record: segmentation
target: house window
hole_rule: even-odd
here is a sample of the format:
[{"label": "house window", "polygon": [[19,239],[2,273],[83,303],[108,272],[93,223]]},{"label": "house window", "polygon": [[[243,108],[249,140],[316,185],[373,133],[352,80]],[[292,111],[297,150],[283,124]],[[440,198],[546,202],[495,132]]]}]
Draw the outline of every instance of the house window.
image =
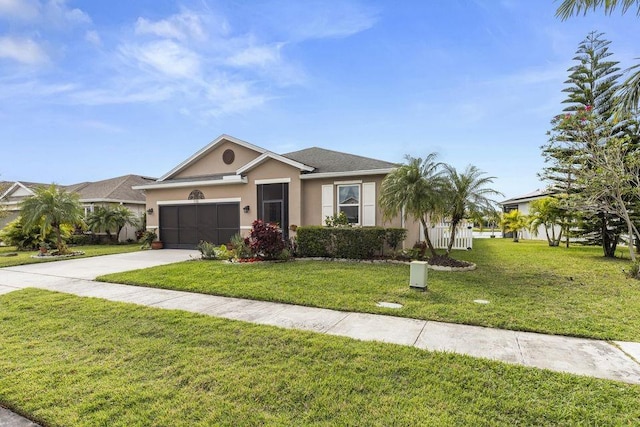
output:
[{"label": "house window", "polygon": [[85,218],[89,215],[94,212],[94,205],[92,204],[90,205],[83,205],[84,212],[84,216]]},{"label": "house window", "polygon": [[338,193],[338,213],[344,212],[350,224],[360,224],[360,185],[337,185]]}]

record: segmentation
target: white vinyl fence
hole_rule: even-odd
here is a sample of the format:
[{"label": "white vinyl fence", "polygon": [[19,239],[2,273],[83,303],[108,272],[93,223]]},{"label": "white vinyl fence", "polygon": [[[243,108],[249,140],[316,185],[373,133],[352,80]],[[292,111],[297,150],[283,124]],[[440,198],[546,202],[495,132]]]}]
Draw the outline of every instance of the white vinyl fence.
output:
[{"label": "white vinyl fence", "polygon": [[[464,250],[472,249],[473,245],[473,240],[472,227],[471,223],[464,221],[457,226],[453,245],[451,249]],[[436,249],[447,249],[450,239],[450,227],[448,223],[443,222],[438,224],[433,227],[429,228],[429,238]],[[422,225],[420,228],[420,235],[422,240],[423,232]]]}]

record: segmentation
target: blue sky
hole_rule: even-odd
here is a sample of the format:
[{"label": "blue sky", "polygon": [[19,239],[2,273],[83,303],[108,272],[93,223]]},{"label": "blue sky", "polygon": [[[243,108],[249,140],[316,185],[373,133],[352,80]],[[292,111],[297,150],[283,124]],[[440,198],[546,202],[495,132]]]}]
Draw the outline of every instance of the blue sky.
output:
[{"label": "blue sky", "polygon": [[70,184],[132,173],[159,177],[224,132],[279,153],[317,146],[397,162],[406,154],[423,157],[436,150],[441,160],[460,168],[472,163],[496,178],[494,187],[510,197],[543,187],[536,175],[543,166],[539,147],[546,142],[550,119],[561,111],[562,89],[578,43],[592,30],[604,32],[615,58],[626,69],[640,56],[640,21],[634,14],[607,16],[597,13],[563,22],[553,17],[558,3],[551,0],[331,1],[274,0],[194,1],[144,0],[128,1],[0,0],[0,179]]}]

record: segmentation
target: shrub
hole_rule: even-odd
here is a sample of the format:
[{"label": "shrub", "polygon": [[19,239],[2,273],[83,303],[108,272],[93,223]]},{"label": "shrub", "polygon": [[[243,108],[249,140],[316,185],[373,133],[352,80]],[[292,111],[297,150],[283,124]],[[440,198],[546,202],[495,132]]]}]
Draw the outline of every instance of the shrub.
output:
[{"label": "shrub", "polygon": [[637,262],[632,263],[630,269],[627,273],[627,277],[635,279],[640,280],[640,262],[636,261]]},{"label": "shrub", "polygon": [[215,260],[217,259],[222,260],[226,260],[231,257],[231,253],[224,244],[219,246],[219,247],[209,242],[201,241],[197,247],[201,254],[202,259],[209,260]]},{"label": "shrub", "polygon": [[[41,245],[46,244],[51,246],[55,246],[56,240],[55,236],[50,227],[46,230],[47,232],[44,240],[41,234],[41,230],[39,226],[25,228],[22,218],[18,217],[6,225],[0,232],[0,239],[6,244],[10,246],[16,246],[18,250],[37,250]],[[75,227],[65,225],[61,225],[61,235],[63,242],[69,239]]]},{"label": "shrub", "polygon": [[282,232],[276,224],[272,223],[266,223],[261,220],[255,220],[252,225],[250,236],[248,239],[248,245],[252,253],[261,259],[268,260],[272,260],[279,259],[285,247],[285,243]]},{"label": "shrub", "polygon": [[142,235],[139,241],[140,244],[141,242],[141,249],[151,248],[150,247],[152,242],[156,241],[158,237],[157,233],[156,233],[155,229],[148,229],[142,233]]},{"label": "shrub", "polygon": [[385,232],[385,240],[391,249],[395,252],[399,244],[406,238],[407,234],[407,229],[401,228],[387,228]]},{"label": "shrub", "polygon": [[351,226],[345,213],[341,211],[339,213],[332,216],[327,216],[325,219],[325,223],[327,227],[351,227]]},{"label": "shrub", "polygon": [[235,234],[231,239],[232,252],[233,258],[238,259],[245,259],[251,257],[251,251],[247,243],[248,239],[246,239],[239,234]]},{"label": "shrub", "polygon": [[298,252],[300,256],[315,257],[325,257],[355,259],[368,259],[373,258],[376,253],[381,253],[382,251],[386,231],[383,227],[337,228],[314,226],[299,227],[297,231]]},{"label": "shrub", "polygon": [[79,246],[86,245],[90,243],[92,239],[92,236],[84,234],[73,234],[69,237],[68,242],[69,245]]},{"label": "shrub", "polygon": [[296,232],[297,246],[297,252],[299,256],[308,257],[327,257],[331,256],[329,252],[329,246],[331,233],[331,229],[320,226],[306,226],[298,228]]}]

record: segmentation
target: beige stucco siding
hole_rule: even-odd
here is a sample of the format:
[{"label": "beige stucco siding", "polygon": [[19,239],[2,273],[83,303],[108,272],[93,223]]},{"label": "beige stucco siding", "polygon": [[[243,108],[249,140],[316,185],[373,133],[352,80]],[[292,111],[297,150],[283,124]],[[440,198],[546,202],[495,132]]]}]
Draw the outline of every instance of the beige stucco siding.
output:
[{"label": "beige stucco siding", "polygon": [[415,242],[419,240],[419,223],[410,217],[405,221],[402,220],[400,215],[390,219],[385,219],[379,203],[381,185],[385,175],[372,175],[368,176],[342,177],[333,178],[315,179],[302,180],[302,225],[322,225],[325,218],[322,217],[322,185],[330,185],[334,186],[333,197],[334,195],[333,205],[335,214],[337,211],[337,193],[336,186],[342,183],[375,183],[376,203],[376,213],[375,222],[376,226],[389,227],[402,227],[407,228],[408,232],[407,238],[405,241],[405,247],[412,247]]},{"label": "beige stucco siding", "polygon": [[[240,199],[240,223],[241,231],[246,233],[250,228],[258,213],[256,180],[289,180],[289,223],[299,225],[301,221],[300,181],[298,169],[274,160],[268,160],[249,171],[246,176],[248,183],[220,185],[195,185],[191,187],[160,189],[146,189],[147,201],[147,209],[153,209],[153,214],[147,215],[147,227],[156,229],[159,225],[159,207],[158,202],[165,202],[170,201],[176,204],[190,203],[188,199],[190,193],[196,189],[202,191],[205,200],[213,200]],[[241,207],[249,205],[249,213],[245,213]]]},{"label": "beige stucco siding", "polygon": [[248,172],[247,176],[249,183],[253,189],[253,198],[250,203],[253,219],[257,218],[257,193],[256,180],[289,180],[289,225],[302,225],[302,213],[301,208],[302,204],[301,197],[301,188],[300,171],[296,168],[275,160],[270,159],[261,164]]},{"label": "beige stucco siding", "polygon": [[376,204],[375,223],[377,226],[396,227],[400,227],[401,223],[399,218],[395,218],[390,220],[384,220],[382,211],[378,203],[381,185],[384,175],[373,175],[369,176],[341,177],[335,178],[313,179],[302,180],[303,185],[302,187],[303,225],[322,225],[325,218],[322,217],[322,185],[334,185],[333,199],[334,213],[337,213],[337,193],[336,189],[337,185],[349,183],[375,183],[375,196]]},{"label": "beige stucco siding", "polygon": [[[233,174],[236,170],[258,157],[261,153],[225,140],[197,161],[193,163],[170,178],[184,178],[225,173]],[[227,149],[233,150],[235,157],[234,161],[228,165],[224,163],[222,158],[223,154]]]},{"label": "beige stucco siding", "polygon": [[[248,184],[235,184],[231,185],[214,185],[204,186],[200,185],[191,187],[179,188],[157,189],[146,189],[147,201],[147,209],[153,209],[153,214],[147,214],[147,228],[159,228],[159,207],[158,202],[175,202],[175,204],[186,204],[192,202],[188,200],[190,192],[196,189],[201,191],[204,195],[205,200],[220,200],[240,198],[240,206],[251,205],[252,197],[255,206],[255,191],[251,191],[253,187]],[[240,221],[241,227],[246,225],[250,226],[252,220],[251,218],[255,211],[246,214],[240,209]]]}]

